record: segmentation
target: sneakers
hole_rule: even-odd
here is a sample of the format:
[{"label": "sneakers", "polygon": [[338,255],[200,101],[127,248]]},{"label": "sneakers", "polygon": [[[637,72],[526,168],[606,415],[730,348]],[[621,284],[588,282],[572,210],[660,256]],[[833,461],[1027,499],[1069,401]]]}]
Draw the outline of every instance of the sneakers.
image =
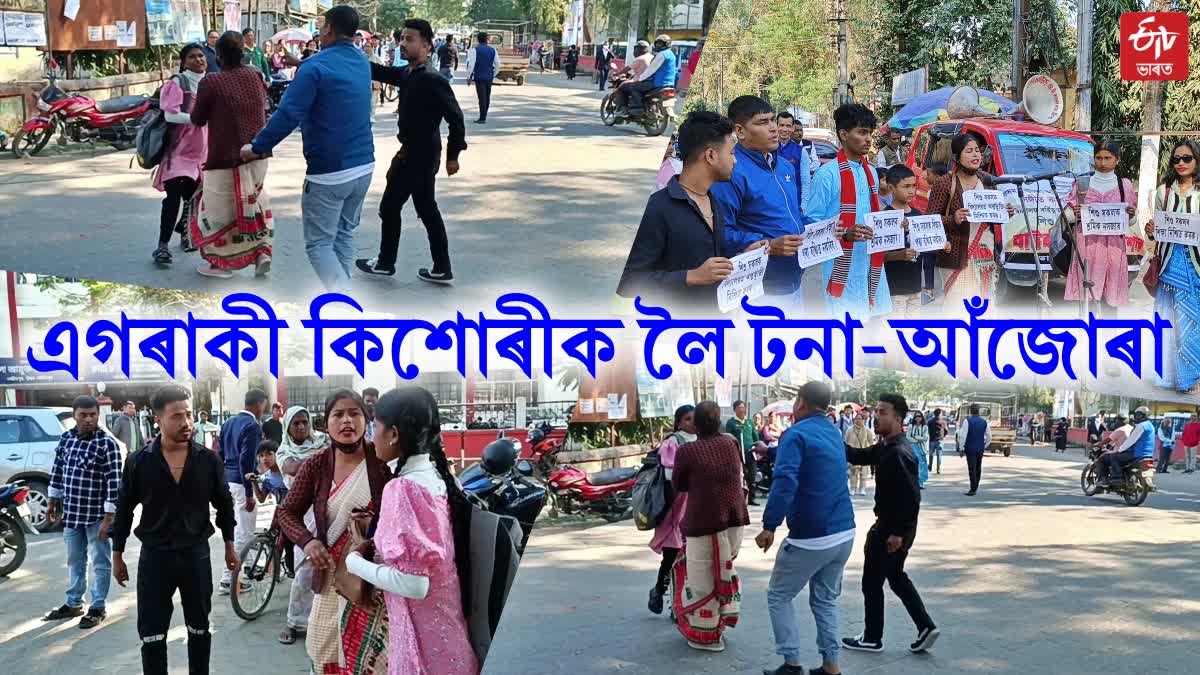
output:
[{"label": "sneakers", "polygon": [[160,244],[154,251],[152,255],[154,262],[161,265],[168,265],[173,263],[173,257],[166,245]]},{"label": "sneakers", "polygon": [[427,282],[442,285],[448,285],[452,283],[453,279],[452,273],[446,272],[433,272],[425,268],[421,268],[418,272],[418,278]]},{"label": "sneakers", "polygon": [[270,273],[271,265],[271,257],[263,254],[257,258],[255,269],[255,277],[262,277]]},{"label": "sneakers", "polygon": [[229,279],[233,278],[233,273],[230,271],[217,268],[212,266],[208,263],[204,263],[197,268],[197,273],[206,277],[221,279]]},{"label": "sneakers", "polygon": [[230,595],[231,591],[231,580],[224,579],[219,582],[218,587],[218,594],[221,595],[226,596]]},{"label": "sneakers", "polygon": [[855,637],[842,639],[842,646],[847,649],[854,651],[880,653],[885,650],[881,641],[873,642],[865,641],[863,634]]},{"label": "sneakers", "polygon": [[371,259],[357,259],[355,263],[357,268],[364,273],[375,275],[392,276],[396,273],[394,265],[390,266],[379,265],[378,258]]},{"label": "sneakers", "polygon": [[648,610],[652,613],[658,615],[662,613],[664,605],[664,593],[659,593],[657,588],[652,588],[649,593],[648,606]]},{"label": "sneakers", "polygon": [[79,629],[92,629],[106,619],[106,612],[104,608],[91,607],[79,622]]},{"label": "sneakers", "polygon": [[82,606],[74,607],[65,604],[49,612],[42,617],[42,621],[59,621],[72,618],[79,617],[84,615],[84,610]]},{"label": "sneakers", "polygon": [[[763,669],[763,675],[805,675],[808,671],[802,666],[798,666],[785,663],[775,669]],[[814,675],[818,675],[825,672],[822,667],[821,669],[815,669],[810,672]]]},{"label": "sneakers", "polygon": [[933,647],[941,632],[935,627],[932,626],[921,629],[918,635],[917,640],[910,644],[910,651],[914,653],[922,653]]}]

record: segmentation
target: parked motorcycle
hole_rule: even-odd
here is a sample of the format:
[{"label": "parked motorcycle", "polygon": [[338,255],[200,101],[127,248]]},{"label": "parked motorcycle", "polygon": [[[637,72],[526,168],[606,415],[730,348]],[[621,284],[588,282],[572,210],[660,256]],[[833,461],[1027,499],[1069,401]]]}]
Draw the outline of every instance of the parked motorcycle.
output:
[{"label": "parked motorcycle", "polygon": [[755,444],[753,451],[755,455],[757,469],[754,489],[764,495],[769,494],[773,478],[773,470],[775,459],[776,447],[760,442]]},{"label": "parked motorcycle", "polygon": [[269,83],[267,92],[269,104],[268,114],[273,113],[278,107],[287,88],[292,80],[285,77],[272,76],[271,82]]},{"label": "parked motorcycle", "polygon": [[523,553],[535,522],[548,499],[547,489],[530,477],[534,469],[532,463],[527,460],[517,461],[518,449],[511,439],[501,438],[485,447],[482,461],[466,469],[459,477],[465,491],[479,499],[488,510],[494,513],[511,516],[519,522],[524,535],[518,545],[518,554]]},{"label": "parked motorcycle", "polygon": [[31,511],[26,501],[30,491],[29,487],[18,484],[11,484],[0,487],[0,577],[5,577],[18,569],[25,559],[27,546],[26,535],[35,535],[39,532],[30,524]]},{"label": "parked motorcycle", "polygon": [[145,114],[156,102],[147,96],[124,96],[97,102],[81,94],[65,92],[57,86],[55,77],[51,75],[39,96],[37,106],[39,113],[25,123],[12,139],[12,154],[19,159],[36,155],[46,146],[56,131],[60,134],[60,143],[64,144],[68,141],[94,143],[98,140],[121,150],[132,148]]},{"label": "parked motorcycle", "polygon": [[1133,506],[1139,506],[1146,500],[1150,492],[1155,491],[1154,478],[1156,471],[1156,460],[1152,457],[1138,459],[1123,468],[1121,481],[1102,486],[1100,479],[1108,470],[1102,458],[1105,453],[1103,447],[1099,446],[1092,450],[1089,463],[1084,468],[1081,475],[1081,487],[1084,494],[1089,497],[1097,494],[1114,493],[1122,496],[1126,504]]},{"label": "parked motorcycle", "polygon": [[605,96],[601,104],[601,119],[606,126],[628,123],[640,125],[645,129],[646,135],[652,137],[662,135],[675,119],[675,103],[676,89],[672,86],[652,90],[643,96],[643,111],[636,115],[630,113],[627,106],[618,106],[617,95],[619,87],[630,80],[632,76],[627,74],[612,77],[610,84],[611,91]]},{"label": "parked motorcycle", "polygon": [[547,485],[558,509],[567,514],[587,512],[599,515],[609,522],[616,522],[632,517],[632,494],[638,468],[613,468],[590,474],[570,465],[565,465],[555,469],[550,475]]},{"label": "parked motorcycle", "polygon": [[550,437],[553,427],[547,423],[544,423],[530,432],[527,439],[531,447],[531,463],[533,471],[532,476],[542,482],[546,482],[557,465],[557,454],[563,449],[563,439]]}]

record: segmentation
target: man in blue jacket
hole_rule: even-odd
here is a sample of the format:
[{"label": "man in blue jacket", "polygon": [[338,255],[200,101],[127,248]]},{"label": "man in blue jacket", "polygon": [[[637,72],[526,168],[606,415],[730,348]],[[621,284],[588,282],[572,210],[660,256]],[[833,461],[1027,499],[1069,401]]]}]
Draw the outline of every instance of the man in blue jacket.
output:
[{"label": "man in blue jacket", "polygon": [[655,38],[653,46],[653,58],[647,67],[638,76],[637,82],[626,90],[628,97],[628,110],[631,115],[641,115],[644,109],[644,96],[654,90],[675,86],[677,75],[677,59],[674,53],[670,48],[671,38],[666,35],[660,35]]},{"label": "man in blue jacket", "polygon": [[763,530],[756,538],[757,545],[766,553],[773,543],[775,530],[787,518],[788,536],[777,555],[767,594],[777,653],[784,657],[784,664],[775,670],[763,671],[767,675],[804,675],[805,670],[800,661],[800,632],[792,604],[793,599],[808,585],[810,590],[810,604],[817,627],[817,644],[823,660],[822,668],[811,670],[812,675],[838,673],[839,635],[838,600],[844,568],[852,550],[855,536],[854,512],[847,485],[847,461],[844,441],[837,428],[824,413],[833,396],[830,386],[820,382],[808,382],[801,387],[793,408],[795,423],[784,432],[778,444],[773,480],[763,519]]},{"label": "man in blue jacket", "polygon": [[1101,484],[1118,483],[1122,480],[1122,470],[1124,466],[1145,458],[1153,458],[1154,454],[1156,436],[1153,422],[1148,419],[1150,412],[1148,407],[1142,406],[1135,410],[1133,416],[1133,429],[1128,435],[1120,447],[1104,455],[1105,464],[1108,469],[1107,476],[1101,477]]},{"label": "man in blue jacket", "polygon": [[[225,471],[225,477],[235,506],[236,522],[234,545],[238,553],[256,535],[256,502],[251,482],[245,479],[248,474],[257,473],[257,448],[262,439],[262,428],[260,422],[268,407],[268,395],[260,389],[250,389],[244,397],[245,408],[222,425],[219,435],[219,448]],[[231,574],[227,568],[223,573],[219,588],[220,594],[230,594]]]},{"label": "man in blue jacket", "polygon": [[778,153],[779,157],[790,162],[797,177],[797,191],[799,207],[801,214],[805,214],[813,171],[810,166],[810,155],[808,151],[801,143],[794,140],[794,131],[799,122],[790,112],[782,111],[777,116],[778,135],[780,142]]},{"label": "man in blue jacket", "polygon": [[980,416],[980,408],[978,404],[971,404],[969,408],[969,417],[964,420],[960,420],[956,432],[956,443],[960,453],[965,453],[969,471],[970,488],[965,496],[976,496],[981,476],[982,462],[983,455],[991,441],[990,429],[986,420]]},{"label": "man in blue jacket", "polygon": [[785,309],[796,310],[800,307],[802,271],[795,257],[801,243],[804,226],[796,196],[796,175],[790,163],[778,157],[778,134],[774,110],[767,101],[755,96],[740,96],[729,105],[729,117],[734,123],[738,143],[735,150],[737,160],[732,177],[728,182],[714,184],[711,194],[726,226],[725,233],[726,256],[731,257],[744,252],[752,243],[769,239],[770,257],[763,283],[767,302]]},{"label": "man in blue jacket", "polygon": [[355,258],[354,236],[374,169],[374,150],[371,121],[373,107],[370,66],[365,54],[352,42],[359,25],[359,15],[352,6],[338,5],[325,12],[325,21],[319,33],[322,50],[302,62],[277,109],[251,143],[242,148],[242,161],[252,161],[266,155],[300,125],[307,168],[301,203],[306,253],[325,289],[348,291]]},{"label": "man in blue jacket", "polygon": [[468,84],[473,83],[476,90],[479,108],[479,116],[475,123],[485,125],[490,106],[492,87],[501,67],[501,59],[495,49],[490,44],[490,37],[488,33],[480,31],[476,36],[477,42],[476,46],[469,51],[467,64],[468,78]]}]

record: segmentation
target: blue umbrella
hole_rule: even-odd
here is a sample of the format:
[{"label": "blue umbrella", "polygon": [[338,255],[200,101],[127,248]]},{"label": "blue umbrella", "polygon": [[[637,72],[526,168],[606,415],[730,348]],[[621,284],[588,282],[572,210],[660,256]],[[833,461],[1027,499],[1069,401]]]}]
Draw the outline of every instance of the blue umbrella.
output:
[{"label": "blue umbrella", "polygon": [[[920,95],[906,104],[888,121],[887,126],[891,129],[903,129],[910,130],[923,124],[947,118],[946,108],[949,97],[957,87],[942,87],[942,88]],[[1015,112],[1017,104],[993,92],[976,88],[980,98],[980,107],[991,112],[1007,115]]]}]

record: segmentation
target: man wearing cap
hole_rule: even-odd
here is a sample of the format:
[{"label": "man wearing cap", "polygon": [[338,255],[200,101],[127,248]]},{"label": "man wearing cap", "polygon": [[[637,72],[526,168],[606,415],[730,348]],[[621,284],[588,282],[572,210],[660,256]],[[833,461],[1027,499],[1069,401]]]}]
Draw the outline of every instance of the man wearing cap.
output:
[{"label": "man wearing cap", "polygon": [[1142,406],[1135,410],[1133,416],[1133,428],[1124,441],[1114,452],[1107,453],[1104,457],[1105,464],[1108,468],[1107,481],[1101,476],[1101,484],[1122,481],[1122,467],[1146,458],[1153,458],[1154,454],[1156,436],[1153,423],[1149,419],[1150,411],[1148,407]]},{"label": "man wearing cap", "polygon": [[671,38],[664,34],[656,37],[653,46],[654,57],[647,68],[638,77],[638,83],[628,90],[629,100],[629,110],[631,115],[640,115],[644,108],[643,99],[646,94],[654,90],[674,86],[676,82],[677,70],[677,57],[671,49]]}]

